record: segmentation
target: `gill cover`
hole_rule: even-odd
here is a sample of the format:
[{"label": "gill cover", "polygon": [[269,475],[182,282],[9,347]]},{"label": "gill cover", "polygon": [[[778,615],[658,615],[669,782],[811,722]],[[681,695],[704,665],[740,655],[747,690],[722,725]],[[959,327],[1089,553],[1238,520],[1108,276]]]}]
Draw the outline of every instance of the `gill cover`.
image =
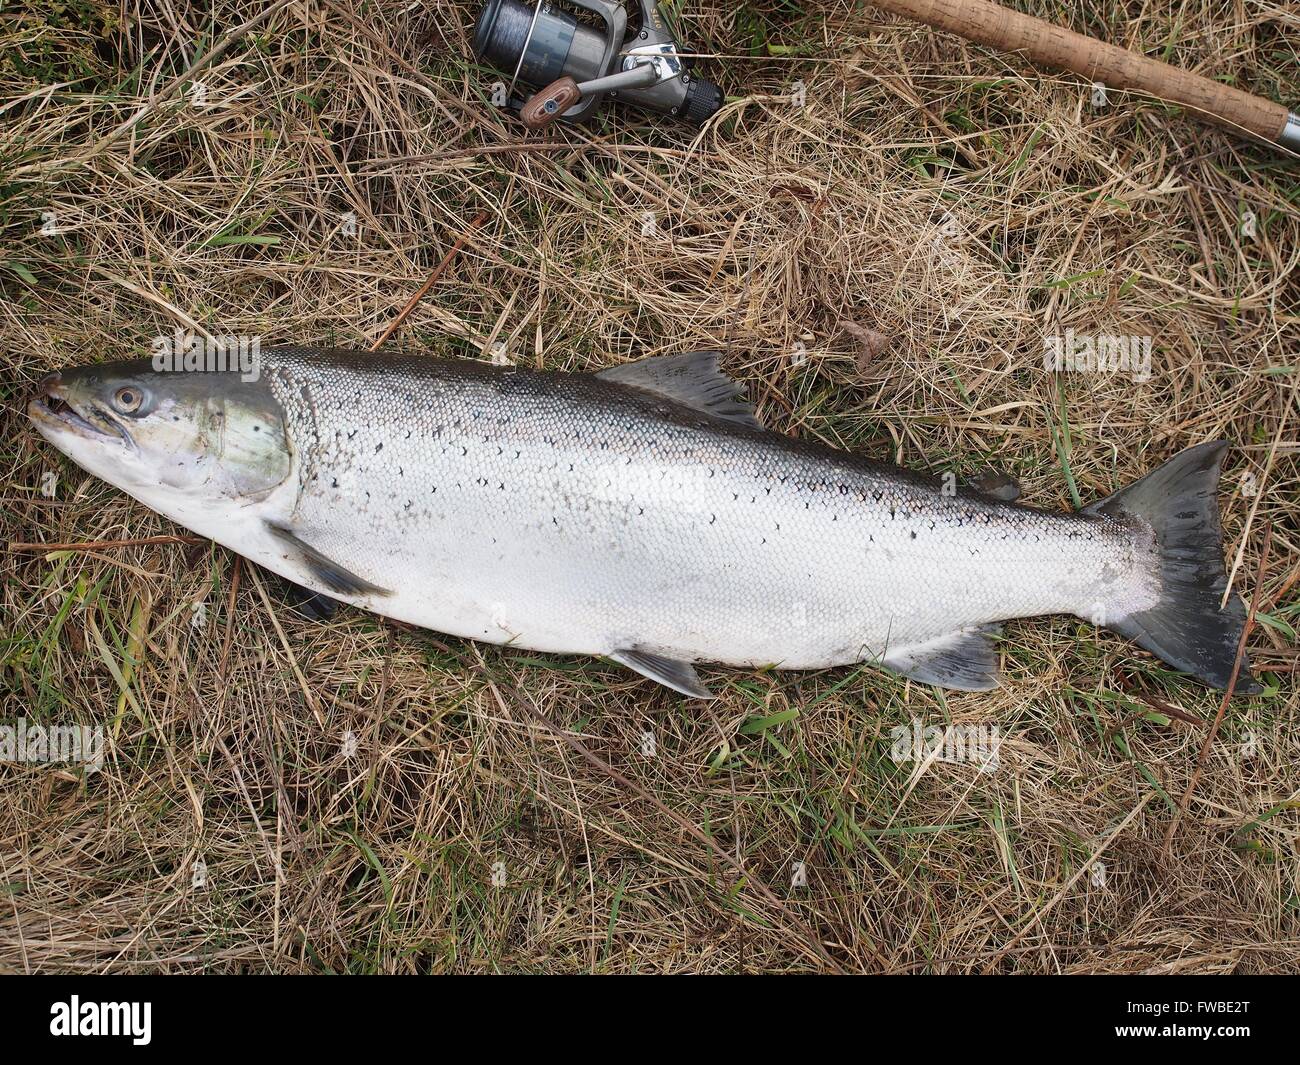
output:
[{"label": "gill cover", "polygon": [[234,494],[241,497],[260,498],[282,483],[290,475],[292,459],[282,407],[262,382],[244,382],[234,378],[233,388],[214,393],[208,406],[217,424],[214,428],[217,454],[217,464],[222,474],[228,478]]},{"label": "gill cover", "polygon": [[149,359],[70,368],[52,376],[42,384],[43,394],[29,407],[42,432],[83,467],[123,487],[162,485],[192,497],[259,499],[284,482],[291,472],[292,458],[283,409],[263,379],[245,381],[230,371],[157,370]]}]

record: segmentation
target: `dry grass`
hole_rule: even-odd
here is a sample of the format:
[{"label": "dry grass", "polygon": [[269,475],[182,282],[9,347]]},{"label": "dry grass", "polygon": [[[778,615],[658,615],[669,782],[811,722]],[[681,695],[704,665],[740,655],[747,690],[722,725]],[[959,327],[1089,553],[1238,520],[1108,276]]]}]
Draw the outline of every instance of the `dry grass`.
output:
[{"label": "dry grass", "polygon": [[[1300,970],[1296,690],[1297,445],[1300,195],[1296,163],[1121,94],[1096,113],[1077,83],[845,3],[687,4],[687,33],[736,102],[695,142],[683,127],[622,111],[591,128],[529,138],[485,104],[487,77],[468,58],[468,4],[336,1],[198,6],[75,1],[6,18],[0,39],[0,332],[6,353],[3,539],[84,542],[179,531],[62,460],[27,427],[20,404],[39,375],[64,363],[132,357],[178,325],[284,341],[369,345],[480,209],[490,215],[395,342],[478,357],[490,341],[546,368],[593,368],[628,356],[720,344],[771,427],[928,469],[1009,467],[1035,503],[1064,507],[1112,491],[1186,445],[1222,436],[1235,442],[1221,496],[1237,589],[1253,594],[1264,525],[1273,529],[1252,650],[1270,691],[1232,704],[1170,847],[1163,842],[1207,729],[1152,709],[1152,699],[1208,721],[1219,701],[1121,640],[1061,618],[1015,623],[1004,646],[1008,683],[992,694],[946,695],[873,671],[756,674],[705,669],[720,702],[689,705],[609,664],[477,647],[346,610],[324,627],[289,612],[277,581],[204,544],[4,556],[2,720],[103,723],[111,736],[104,771],[91,777],[40,766],[0,766],[0,969],[14,971],[796,971],[1195,972]],[[1133,5],[1069,4],[1071,23],[1292,103],[1300,100],[1300,18],[1284,3]],[[1154,336],[1153,379],[1043,372],[1043,336],[1062,329]],[[893,763],[888,730],[913,721],[999,725],[1004,738],[999,769]],[[233,28],[265,11],[261,22],[187,74]],[[888,339],[868,356],[844,320]],[[55,500],[38,492],[49,470],[61,477]],[[807,108],[790,102],[793,79],[807,82]],[[642,212],[656,211],[657,236],[642,237]],[[196,601],[207,602],[208,626],[190,626]],[[47,209],[63,233],[39,235]]]}]

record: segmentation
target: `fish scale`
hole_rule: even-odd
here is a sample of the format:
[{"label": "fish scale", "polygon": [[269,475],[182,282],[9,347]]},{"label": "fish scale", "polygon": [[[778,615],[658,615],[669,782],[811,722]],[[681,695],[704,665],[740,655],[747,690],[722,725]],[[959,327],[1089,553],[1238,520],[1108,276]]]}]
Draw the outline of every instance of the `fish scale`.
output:
[{"label": "fish scale", "polygon": [[947,496],[926,480],[821,446],[713,418],[597,376],[544,373],[450,360],[339,363],[297,352],[276,352],[269,379],[287,414],[291,439],[307,441],[297,473],[301,491],[290,522],[316,549],[396,596],[383,611],[440,631],[540,650],[603,654],[632,645],[672,658],[808,668],[850,663],[1007,616],[1084,611],[1096,596],[1136,595],[1134,530],[1111,518],[1050,514],[965,493]]}]

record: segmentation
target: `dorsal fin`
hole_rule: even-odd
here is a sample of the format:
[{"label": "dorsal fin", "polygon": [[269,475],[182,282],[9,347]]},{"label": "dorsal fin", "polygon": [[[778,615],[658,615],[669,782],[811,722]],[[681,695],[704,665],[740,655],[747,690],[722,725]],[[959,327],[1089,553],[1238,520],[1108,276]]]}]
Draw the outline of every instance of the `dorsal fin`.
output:
[{"label": "dorsal fin", "polygon": [[1007,502],[1015,502],[1022,493],[1020,483],[1005,470],[990,468],[978,473],[969,478],[969,484],[977,491],[996,499]]},{"label": "dorsal fin", "polygon": [[600,371],[596,376],[659,395],[716,417],[754,428],[762,428],[740,385],[722,372],[719,367],[720,352],[713,350],[701,350],[672,355],[650,357]]}]

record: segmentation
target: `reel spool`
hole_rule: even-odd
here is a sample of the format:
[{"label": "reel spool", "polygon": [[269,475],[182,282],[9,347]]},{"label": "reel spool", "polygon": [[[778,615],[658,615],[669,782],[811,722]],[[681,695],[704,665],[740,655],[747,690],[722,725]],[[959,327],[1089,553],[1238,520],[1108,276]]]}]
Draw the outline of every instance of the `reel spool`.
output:
[{"label": "reel spool", "polygon": [[[672,115],[699,127],[721,107],[724,95],[714,83],[690,73],[678,52],[678,45],[654,0],[638,0],[642,27],[629,38],[627,34],[627,10],[614,0],[569,0],[574,5],[599,15],[604,27],[604,34],[542,0],[532,5],[516,0],[488,0],[476,18],[472,47],[478,58],[502,71],[510,71],[509,102],[529,128],[540,129],[561,118],[567,121],[588,121],[607,99],[620,99],[646,109]],[[519,82],[539,90],[524,101],[512,94]]]}]

